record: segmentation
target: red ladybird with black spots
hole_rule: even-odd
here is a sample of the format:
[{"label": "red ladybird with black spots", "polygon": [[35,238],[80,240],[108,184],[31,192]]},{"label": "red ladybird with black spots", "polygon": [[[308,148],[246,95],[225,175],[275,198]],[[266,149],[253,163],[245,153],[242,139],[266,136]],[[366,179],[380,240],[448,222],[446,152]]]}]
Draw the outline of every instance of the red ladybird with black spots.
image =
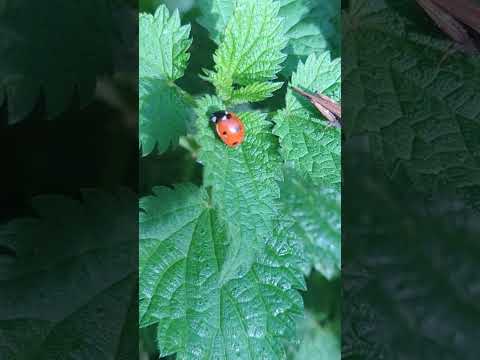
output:
[{"label": "red ladybird with black spots", "polygon": [[239,116],[232,112],[223,111],[219,111],[212,114],[210,119],[212,123],[215,123],[216,131],[221,140],[228,146],[232,148],[238,146],[243,142],[245,134],[245,129],[243,124]]}]

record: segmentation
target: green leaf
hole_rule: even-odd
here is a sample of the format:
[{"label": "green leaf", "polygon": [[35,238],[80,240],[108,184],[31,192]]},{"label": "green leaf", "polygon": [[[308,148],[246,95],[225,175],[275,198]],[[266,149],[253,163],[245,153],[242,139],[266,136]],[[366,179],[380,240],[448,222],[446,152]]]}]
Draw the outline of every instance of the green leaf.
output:
[{"label": "green leaf", "polygon": [[178,359],[264,359],[269,360],[285,358],[283,342],[295,336],[295,322],[302,312],[302,300],[295,288],[304,286],[294,267],[296,254],[292,252],[292,248],[281,236],[265,239],[265,251],[258,257],[250,270],[243,275],[223,282],[221,272],[227,261],[228,248],[233,245],[225,232],[227,228],[219,216],[219,212],[212,207],[207,192],[192,185],[180,185],[173,189],[157,187],[153,189],[154,195],[140,199],[140,232],[140,326],[144,327],[154,323],[158,323],[158,344],[162,356],[176,353]]},{"label": "green leaf", "polygon": [[[298,172],[303,175],[309,175],[316,184],[332,185],[339,186],[341,181],[340,130],[325,123],[316,109],[302,97],[288,89],[286,97],[286,109],[280,110],[274,118],[275,126],[272,132],[280,138],[280,153],[285,161],[295,167]],[[336,60],[331,63],[329,54],[325,53],[318,58],[314,55],[309,56],[305,64],[300,62],[296,73],[293,74],[291,84],[311,92],[320,92],[339,101],[340,91],[340,61]]]},{"label": "green leaf", "polygon": [[[227,25],[223,39],[214,56],[215,64],[215,72],[206,70],[207,79],[214,84],[220,97],[225,101],[234,103],[255,101],[272,95],[272,91],[278,88],[278,85],[269,85],[281,68],[281,63],[285,60],[285,56],[281,51],[286,45],[287,40],[284,35],[282,19],[278,17],[279,3],[271,0],[238,0],[234,12]],[[241,88],[250,85],[246,90]],[[266,84],[260,86],[261,82]]]},{"label": "green leaf", "polygon": [[372,152],[387,174],[393,176],[403,173],[402,184],[429,196],[442,188],[448,188],[475,202],[473,190],[480,186],[480,158],[477,145],[480,128],[480,81],[480,62],[478,58],[454,54],[441,59],[452,47],[448,38],[439,39],[425,33],[425,29],[400,15],[383,2],[376,5],[355,1],[351,5],[352,10],[345,13],[345,31],[350,53],[344,62],[349,91],[345,109],[346,128],[350,130],[348,136],[367,133]]},{"label": "green leaf", "polygon": [[341,219],[340,192],[337,188],[318,186],[308,178],[303,178],[290,169],[285,174],[285,180],[281,185],[281,200],[284,212],[289,214],[294,220],[294,225],[292,229],[303,246],[306,265],[305,270],[308,275],[312,266],[329,280],[339,275],[341,267]]},{"label": "green leaf", "polygon": [[179,13],[176,11],[170,16],[168,9],[165,5],[160,5],[157,9],[154,15],[143,13],[140,14],[139,21],[140,57],[139,61],[140,67],[140,77],[161,78],[168,79],[173,81],[183,76],[186,67],[190,56],[187,51],[193,41],[189,38],[190,30],[190,25],[181,25]]},{"label": "green leaf", "polygon": [[[20,122],[33,110],[42,92],[45,97],[45,104],[48,117],[53,119],[67,109],[75,93],[78,98],[79,104],[83,106],[90,102],[94,95],[97,77],[107,75],[113,71],[112,47],[112,10],[109,0],[89,0],[78,2],[52,0],[47,8],[43,2],[19,1],[3,1],[0,7],[0,17],[2,45],[0,49],[0,93],[5,93],[8,104],[8,124],[14,124]],[[49,19],[52,21],[43,21],[39,24],[39,19]]]},{"label": "green leaf", "polygon": [[[329,52],[325,52],[317,56],[313,54],[308,57],[305,63],[299,62],[296,72],[292,73],[291,85],[312,93],[321,93],[330,97],[334,100],[340,102],[341,98],[341,59],[339,58],[332,61]],[[301,96],[295,93],[289,88],[287,92],[286,101],[286,108],[290,113],[296,110],[309,109],[316,118],[321,118],[319,112],[307,101]]]},{"label": "green leaf", "polygon": [[302,339],[300,346],[296,351],[292,351],[289,355],[290,360],[341,360],[341,342],[336,332],[335,325],[330,323],[320,324],[311,313],[307,312],[304,319],[300,323],[300,332]]},{"label": "green leaf", "polygon": [[187,124],[190,118],[191,110],[184,99],[183,92],[173,84],[161,79],[140,78],[140,89],[139,106],[140,114],[139,137],[143,156],[147,155],[152,152],[156,145],[159,153],[166,151],[170,145],[178,142],[178,138],[186,133]]},{"label": "green leaf", "polygon": [[288,45],[285,51],[288,55],[286,66],[282,72],[289,75],[295,68],[299,60],[303,61],[311,54],[320,54],[329,51],[337,57],[340,53],[340,36],[341,32],[340,25],[340,0],[319,1],[307,0],[281,0],[280,16],[284,18],[286,31],[286,35],[289,40]]},{"label": "green leaf", "polygon": [[[327,50],[338,56],[340,52],[340,0],[332,0],[319,2],[311,0],[280,0],[279,16],[284,19],[285,34],[288,39],[288,45],[284,51],[288,56],[286,67],[282,72],[288,74],[292,72],[300,59],[305,60],[308,55],[315,53],[319,54]],[[235,0],[206,0],[199,3],[202,14],[198,22],[209,31],[211,38],[220,45],[226,27],[234,12]]]},{"label": "green leaf", "polygon": [[[132,307],[137,308],[136,262],[131,253],[137,237],[136,206],[137,200],[134,194],[124,189],[112,194],[91,190],[82,192],[82,202],[59,196],[40,196],[33,199],[33,207],[38,217],[17,219],[0,228],[0,248],[11,248],[17,256],[9,262],[2,253],[0,277],[0,332],[2,336],[1,357],[7,359],[36,359],[67,358],[75,353],[79,358],[101,358],[108,354],[117,354],[115,359],[131,358],[132,354],[126,339],[131,339],[138,330],[132,314]],[[133,344],[136,352],[137,344]]]},{"label": "green leaf", "polygon": [[223,34],[235,9],[235,0],[201,0],[198,5],[202,13],[198,20],[198,23],[209,31],[211,38],[218,44],[220,43]]},{"label": "green leaf", "polygon": [[197,114],[197,140],[201,146],[199,158],[204,165],[204,185],[212,188],[212,197],[214,205],[219,209],[221,215],[229,225],[230,232],[238,235],[238,254],[233,252],[232,257],[237,265],[233,266],[232,272],[249,267],[256,254],[261,253],[263,249],[264,239],[273,237],[274,222],[278,217],[278,204],[279,191],[277,180],[281,180],[281,160],[279,156],[275,137],[271,133],[271,124],[266,121],[266,116],[258,112],[239,113],[244,124],[246,136],[242,144],[234,148],[227,147],[218,137],[209,120],[209,114],[220,109],[224,109],[222,102],[217,98],[207,96],[199,100]]},{"label": "green leaf", "polygon": [[280,152],[283,158],[287,163],[296,168],[299,173],[303,175],[309,175],[316,185],[333,185],[339,189],[341,181],[341,156],[340,129],[317,122],[305,111],[296,111],[291,113],[287,110],[282,110],[273,118],[276,123],[273,133],[279,137],[281,147]]}]

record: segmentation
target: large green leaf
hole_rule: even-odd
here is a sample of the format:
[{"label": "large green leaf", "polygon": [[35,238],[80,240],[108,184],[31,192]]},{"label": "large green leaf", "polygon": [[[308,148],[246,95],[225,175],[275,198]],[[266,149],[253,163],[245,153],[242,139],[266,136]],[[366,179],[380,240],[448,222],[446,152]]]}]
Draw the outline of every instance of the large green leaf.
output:
[{"label": "large green leaf", "polygon": [[[274,119],[276,124],[273,133],[280,138],[280,152],[284,160],[294,166],[300,174],[309,176],[316,184],[333,185],[339,187],[341,181],[340,130],[327,124],[322,119],[321,115],[312,105],[289,88],[286,97],[286,109],[279,111]],[[328,53],[324,53],[318,57],[310,55],[305,64],[300,62],[296,73],[293,74],[291,84],[313,93],[320,92],[330,96],[338,102],[340,94],[340,61],[336,60],[332,62]]]},{"label": "large green leaf", "polygon": [[213,83],[220,97],[226,102],[239,103],[259,100],[269,96],[280,87],[281,83],[272,82],[281,68],[281,64],[285,59],[285,55],[281,52],[287,43],[282,20],[278,15],[279,9],[279,3],[272,0],[238,0],[227,26],[221,42],[214,56],[215,64],[215,71],[206,71],[207,79]]},{"label": "large green leaf", "polygon": [[275,237],[265,238],[265,250],[258,256],[250,269],[243,274],[227,280],[221,275],[229,264],[228,254],[237,239],[233,236],[227,236],[227,229],[217,210],[213,208],[207,192],[192,185],[180,185],[173,189],[157,187],[153,189],[154,195],[140,199],[140,327],[158,323],[158,344],[162,355],[177,353],[177,359],[280,359],[285,358],[284,341],[295,337],[295,321],[302,312],[302,300],[295,288],[304,288],[301,272],[295,267],[298,255],[282,233],[286,228],[279,226]]},{"label": "large green leaf", "polygon": [[183,76],[186,67],[190,56],[187,51],[193,41],[189,38],[190,30],[190,25],[181,25],[179,13],[176,10],[171,16],[166,5],[160,5],[156,10],[154,15],[143,13],[140,14],[139,23],[139,51],[140,77],[160,78],[172,80],[175,80]]},{"label": "large green leaf", "polygon": [[278,205],[279,189],[277,183],[281,178],[281,163],[275,138],[271,133],[271,125],[266,119],[266,115],[258,112],[239,113],[245,126],[245,139],[243,143],[235,148],[228,148],[219,138],[209,120],[209,113],[225,108],[217,98],[211,97],[204,97],[199,102],[197,113],[197,139],[201,147],[199,158],[204,165],[204,185],[212,188],[212,199],[215,206],[220,210],[220,214],[228,224],[231,233],[239,233],[236,240],[238,253],[231,254],[234,265],[232,271],[244,267],[248,268],[255,255],[263,251],[264,239],[271,238],[274,230],[274,222],[278,217]]},{"label": "large green leaf", "polygon": [[32,111],[41,93],[45,95],[46,110],[50,119],[58,116],[70,105],[75,91],[82,106],[93,99],[97,77],[105,75],[113,71],[112,47],[112,21],[111,6],[109,0],[88,0],[77,2],[51,0],[46,7],[44,2],[19,1],[3,1],[0,7],[0,31],[2,42],[0,49],[0,104],[5,92],[8,100],[9,123],[13,124],[19,122]]},{"label": "large green leaf", "polygon": [[15,255],[10,262],[2,253],[0,271],[0,331],[1,335],[0,358],[5,359],[45,360],[55,358],[67,358],[74,354],[80,358],[103,358],[108,355],[113,359],[131,358],[139,350],[130,341],[137,331],[135,319],[136,312],[132,314],[132,308],[136,308],[136,257],[131,253],[137,237],[136,210],[137,198],[129,191],[120,191],[113,195],[94,190],[83,192],[83,202],[77,201],[60,196],[42,196],[34,199],[33,206],[38,217],[13,220],[0,229],[0,248],[10,248]]}]

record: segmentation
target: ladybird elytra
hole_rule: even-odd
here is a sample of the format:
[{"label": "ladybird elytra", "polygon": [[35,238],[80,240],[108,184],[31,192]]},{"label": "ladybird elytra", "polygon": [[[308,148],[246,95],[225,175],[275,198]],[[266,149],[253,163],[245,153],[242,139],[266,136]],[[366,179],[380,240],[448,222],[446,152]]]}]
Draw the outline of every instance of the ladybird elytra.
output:
[{"label": "ladybird elytra", "polygon": [[222,141],[228,146],[233,148],[239,145],[243,142],[245,134],[245,128],[239,116],[232,112],[223,111],[219,111],[212,114],[210,119],[215,125],[217,134]]}]

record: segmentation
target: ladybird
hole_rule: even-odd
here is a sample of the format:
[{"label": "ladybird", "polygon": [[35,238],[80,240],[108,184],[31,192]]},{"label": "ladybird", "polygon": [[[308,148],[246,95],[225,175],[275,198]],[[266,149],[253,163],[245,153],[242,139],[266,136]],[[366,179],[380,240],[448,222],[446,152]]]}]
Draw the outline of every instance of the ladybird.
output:
[{"label": "ladybird", "polygon": [[233,148],[239,145],[243,142],[245,133],[244,125],[240,119],[236,114],[232,112],[223,111],[219,111],[212,114],[211,119],[210,117],[211,122],[215,124],[217,134],[226,145]]}]

